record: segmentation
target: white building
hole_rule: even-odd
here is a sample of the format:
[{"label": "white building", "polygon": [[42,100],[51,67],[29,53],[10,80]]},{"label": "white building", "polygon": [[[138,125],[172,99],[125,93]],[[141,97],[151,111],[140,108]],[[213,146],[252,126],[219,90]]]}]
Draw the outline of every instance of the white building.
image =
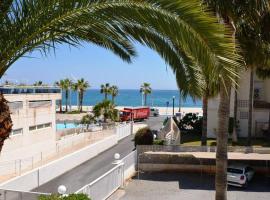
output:
[{"label": "white building", "polygon": [[[56,131],[56,100],[61,99],[61,90],[57,88],[43,87],[0,87],[0,92],[2,92],[9,103],[9,106],[12,113],[11,116],[13,123],[13,129],[9,139],[6,140],[3,147],[1,155],[1,160],[6,160],[11,159],[10,157],[11,155],[13,160],[19,158],[27,157],[28,155],[32,155],[36,152],[40,152],[46,149],[50,148],[51,145],[55,145]],[[5,155],[10,156],[7,159]]]},{"label": "white building", "polygon": [[[252,133],[252,137],[262,137],[264,133],[268,129],[268,125],[270,108],[270,79],[262,80],[255,75],[254,78],[254,93],[253,116]],[[247,137],[248,133],[248,126],[249,98],[250,76],[250,71],[248,70],[243,72],[242,71],[239,82],[238,94],[237,98],[238,106],[237,112],[238,128],[237,133],[238,137]],[[217,129],[218,119],[218,111],[219,97],[209,100],[208,109],[208,128],[207,126],[208,137],[215,137]],[[235,94],[233,90],[231,94],[230,112],[230,116],[233,117],[234,115],[234,106]]]}]

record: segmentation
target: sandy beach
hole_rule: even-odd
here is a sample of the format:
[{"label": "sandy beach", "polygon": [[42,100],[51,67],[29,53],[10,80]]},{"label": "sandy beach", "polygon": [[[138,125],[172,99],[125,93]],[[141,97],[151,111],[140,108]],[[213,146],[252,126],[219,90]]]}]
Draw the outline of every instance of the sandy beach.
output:
[{"label": "sandy beach", "polygon": [[[185,115],[187,113],[196,113],[202,116],[202,108],[200,107],[181,107],[181,111],[182,115]],[[167,107],[153,107],[159,109],[160,116],[161,115],[172,115],[173,111],[173,108],[171,107],[165,108]],[[92,111],[93,106],[83,106],[83,110],[86,111]],[[121,110],[129,106],[117,106],[117,109]],[[175,113],[179,112],[179,108],[177,107],[175,107]],[[77,106],[72,106],[72,109],[76,110],[77,108]]]}]

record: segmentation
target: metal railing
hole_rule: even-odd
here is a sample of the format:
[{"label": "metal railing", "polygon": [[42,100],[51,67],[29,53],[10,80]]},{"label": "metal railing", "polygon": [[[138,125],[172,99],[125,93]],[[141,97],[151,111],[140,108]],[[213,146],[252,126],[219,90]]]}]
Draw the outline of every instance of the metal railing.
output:
[{"label": "metal railing", "polygon": [[20,191],[14,190],[0,189],[0,200],[37,200],[39,196],[44,195],[51,195],[48,193],[40,193],[36,192]]},{"label": "metal railing", "polygon": [[88,195],[91,199],[92,200],[104,200],[108,198],[110,196],[118,189],[122,187],[124,187],[124,183],[125,179],[129,177],[131,174],[135,172],[135,167],[137,164],[137,151],[133,151],[121,160],[119,160],[115,162],[115,166],[110,170],[92,182],[84,186],[84,187],[80,189],[75,193],[83,193]]},{"label": "metal railing", "polygon": [[85,186],[76,192],[77,193],[83,193],[88,195],[93,200],[104,200],[106,199],[119,188],[123,186],[124,176],[123,174],[124,170],[123,171],[124,164],[120,163],[104,174],[100,177],[89,184]]}]

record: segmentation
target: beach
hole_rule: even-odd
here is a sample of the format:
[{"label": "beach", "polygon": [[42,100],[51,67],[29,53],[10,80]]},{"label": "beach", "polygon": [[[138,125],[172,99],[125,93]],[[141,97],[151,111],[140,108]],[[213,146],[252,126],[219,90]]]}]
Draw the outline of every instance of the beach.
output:
[{"label": "beach", "polygon": [[[181,107],[181,112],[182,116],[186,114],[187,113],[195,113],[200,115],[201,117],[203,112],[201,107]],[[159,110],[159,114],[162,115],[168,115],[168,116],[172,115],[173,111],[173,107],[167,107],[169,108],[163,107],[152,107]],[[83,111],[88,111],[86,112],[92,111],[93,106],[83,106]],[[115,107],[119,110],[122,110],[127,107],[133,107],[131,106],[119,106]],[[174,108],[175,113],[179,112],[179,108],[177,107]],[[77,106],[72,106],[72,110],[76,110],[77,108]]]}]

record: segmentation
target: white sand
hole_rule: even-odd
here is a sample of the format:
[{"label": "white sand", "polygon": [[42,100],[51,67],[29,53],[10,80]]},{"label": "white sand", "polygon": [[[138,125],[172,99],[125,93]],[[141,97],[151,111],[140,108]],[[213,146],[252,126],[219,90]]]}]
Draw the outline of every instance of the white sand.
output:
[{"label": "white sand", "polygon": [[[200,115],[201,117],[202,115],[202,108],[198,107],[181,107],[181,112],[184,116],[187,113],[196,113]],[[160,116],[161,115],[172,115],[173,109],[172,107],[167,107],[169,108],[163,107],[153,107],[159,109]],[[83,110],[86,111],[92,111],[92,107],[94,106],[83,106]],[[130,107],[128,106],[119,106],[116,108],[120,110],[126,107]],[[175,107],[175,112],[176,114],[179,110],[179,108],[177,107]],[[73,106],[73,109],[77,109],[77,107],[75,106]]]}]

